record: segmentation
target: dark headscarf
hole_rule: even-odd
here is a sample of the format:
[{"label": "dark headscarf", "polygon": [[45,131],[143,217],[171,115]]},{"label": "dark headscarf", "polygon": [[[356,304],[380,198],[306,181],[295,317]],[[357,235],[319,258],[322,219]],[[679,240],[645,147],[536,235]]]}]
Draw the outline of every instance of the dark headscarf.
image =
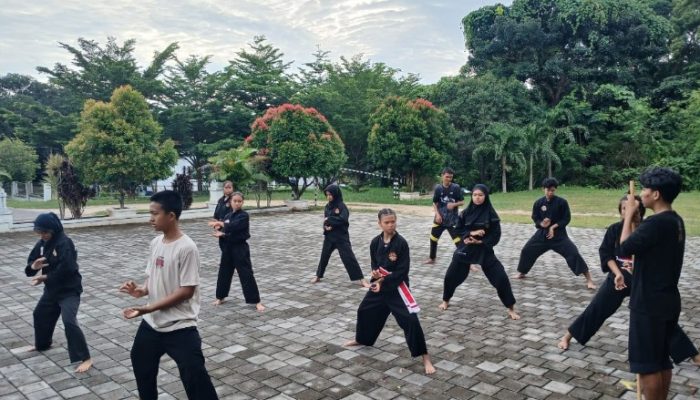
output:
[{"label": "dark headscarf", "polygon": [[478,190],[484,193],[485,199],[481,205],[475,205],[471,199],[468,207],[462,211],[462,223],[466,226],[477,225],[486,226],[492,224],[490,223],[501,221],[497,213],[493,207],[490,201],[489,191],[487,186],[482,184],[476,184],[471,191]]},{"label": "dark headscarf", "polygon": [[344,202],[343,201],[342,193],[339,186],[335,184],[330,184],[325,188],[324,193],[328,192],[332,195],[333,199],[329,204],[334,207]]},{"label": "dark headscarf", "polygon": [[44,213],[37,216],[34,222],[34,231],[44,232],[48,232],[54,235],[58,234],[63,232],[63,227],[61,222],[58,216],[52,212]]}]

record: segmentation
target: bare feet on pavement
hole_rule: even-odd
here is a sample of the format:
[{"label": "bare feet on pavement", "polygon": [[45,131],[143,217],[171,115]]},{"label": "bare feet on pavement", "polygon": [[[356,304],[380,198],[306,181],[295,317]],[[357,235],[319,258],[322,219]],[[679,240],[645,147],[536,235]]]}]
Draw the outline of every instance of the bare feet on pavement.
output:
[{"label": "bare feet on pavement", "polygon": [[429,355],[425,353],[422,357],[426,375],[430,375],[436,372],[436,370],[432,363]]},{"label": "bare feet on pavement", "polygon": [[448,309],[449,307],[449,303],[447,301],[443,301],[438,307],[440,310],[444,311]]},{"label": "bare feet on pavement", "polygon": [[82,373],[86,372],[90,369],[93,364],[92,360],[90,359],[84,361],[76,368],[75,372]]},{"label": "bare feet on pavement", "polygon": [[563,337],[562,337],[557,345],[558,348],[564,350],[568,350],[572,336],[568,331],[567,331]]}]

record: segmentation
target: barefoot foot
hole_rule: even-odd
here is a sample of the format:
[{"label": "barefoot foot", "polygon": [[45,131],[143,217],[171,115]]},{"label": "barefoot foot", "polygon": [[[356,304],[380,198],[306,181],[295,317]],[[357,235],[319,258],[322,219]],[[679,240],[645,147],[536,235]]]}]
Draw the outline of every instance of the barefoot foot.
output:
[{"label": "barefoot foot", "polygon": [[310,282],[313,284],[320,282],[321,278],[320,278],[316,276],[312,278]]},{"label": "barefoot foot", "polygon": [[431,265],[435,264],[435,259],[429,258],[427,259],[422,263],[426,265]]},{"label": "barefoot foot", "polygon": [[478,264],[470,264],[470,271],[473,272],[479,272],[480,269]]},{"label": "barefoot foot", "polygon": [[441,310],[444,311],[448,309],[449,307],[449,302],[445,301],[444,301],[437,307]]},{"label": "barefoot foot", "polygon": [[349,347],[358,346],[361,344],[354,340],[350,340],[343,344],[344,347]]},{"label": "barefoot foot", "polygon": [[217,306],[218,306],[224,303],[225,301],[225,299],[216,299],[213,303],[212,301],[212,305]]},{"label": "barefoot foot", "polygon": [[526,278],[526,274],[521,273],[517,273],[512,276],[515,279],[524,279]]},{"label": "barefoot foot", "polygon": [[509,318],[513,320],[517,320],[521,319],[520,315],[513,309],[508,309],[507,311]]},{"label": "barefoot foot", "polygon": [[425,353],[422,357],[426,375],[430,375],[435,373],[437,371],[436,370],[432,363],[429,355]]},{"label": "barefoot foot", "polygon": [[93,364],[91,359],[90,359],[83,361],[75,370],[75,372],[79,373],[83,373],[89,370]]},{"label": "barefoot foot", "polygon": [[365,279],[363,279],[365,278],[361,279],[359,283],[361,287],[365,288],[369,288],[371,286],[369,282]]},{"label": "barefoot foot", "polygon": [[266,308],[262,303],[257,303],[256,306],[256,310],[259,312],[263,312]]},{"label": "barefoot foot", "polygon": [[568,350],[572,336],[569,332],[565,332],[567,333],[562,337],[557,345],[558,348],[564,350]]},{"label": "barefoot foot", "polygon": [[691,358],[690,361],[694,364],[700,366],[700,354],[698,354]]},{"label": "barefoot foot", "polygon": [[594,290],[598,288],[592,280],[588,280],[586,284],[587,288],[591,290]]}]

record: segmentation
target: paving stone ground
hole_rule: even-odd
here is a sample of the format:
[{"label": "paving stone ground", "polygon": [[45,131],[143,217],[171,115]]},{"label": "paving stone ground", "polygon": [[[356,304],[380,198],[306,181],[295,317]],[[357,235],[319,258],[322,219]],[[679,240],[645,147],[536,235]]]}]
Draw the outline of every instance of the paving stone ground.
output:
[{"label": "paving stone ground", "polygon": [[[440,243],[438,261],[433,267],[420,264],[427,254],[430,218],[399,215],[399,230],[412,247],[411,283],[422,310],[420,318],[437,373],[429,377],[422,374],[419,359],[411,359],[400,329],[391,317],[374,348],[344,349],[341,344],[354,336],[356,311],[365,291],[350,283],[336,252],[332,258],[325,279],[315,286],[308,283],[315,271],[321,248],[321,217],[317,212],[252,216],[250,245],[255,273],[267,311],[261,314],[243,303],[240,285],[234,277],[231,301],[217,308],[210,305],[214,295],[219,249],[204,220],[183,222],[183,228],[198,244],[202,257],[201,277],[203,300],[199,326],[208,368],[221,399],[487,399],[635,399],[634,392],[627,391],[620,381],[634,379],[626,364],[628,311],[625,304],[584,348],[573,341],[570,351],[562,352],[555,345],[566,327],[587,305],[594,293],[585,289],[583,277],[573,277],[560,256],[550,252],[541,257],[526,281],[511,281],[523,320],[509,321],[495,291],[481,273],[472,274],[458,290],[447,312],[438,312],[444,275],[452,249],[446,234]],[[126,279],[142,279],[147,246],[154,234],[149,225],[75,229],[68,232],[77,246],[84,287],[79,317],[96,365],[88,374],[75,374],[69,360],[61,322],[54,336],[54,348],[41,354],[26,351],[33,343],[32,312],[42,289],[30,286],[23,272],[26,257],[37,237],[31,232],[0,236],[0,399],[121,399],[137,397],[129,352],[139,321],[126,321],[120,317],[120,309],[140,302],[117,292],[118,285]],[[700,287],[700,238],[689,238],[681,284],[683,311],[679,322],[694,342],[700,344]],[[356,212],[351,216],[351,237],[358,260],[369,271],[368,243],[378,232],[375,214]],[[532,226],[505,224],[497,253],[510,274],[514,272],[520,249],[532,232]],[[600,229],[569,229],[598,282],[603,279],[596,252],[604,231]],[[697,398],[696,386],[700,385],[699,368],[685,362],[675,368],[671,390],[675,399]],[[175,363],[164,355],[158,380],[162,399],[186,399]]]}]

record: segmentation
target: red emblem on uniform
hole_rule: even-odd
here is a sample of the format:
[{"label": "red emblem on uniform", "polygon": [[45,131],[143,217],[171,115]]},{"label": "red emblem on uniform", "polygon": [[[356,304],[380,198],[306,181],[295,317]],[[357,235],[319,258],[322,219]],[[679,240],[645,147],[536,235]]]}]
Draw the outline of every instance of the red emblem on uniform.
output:
[{"label": "red emblem on uniform", "polygon": [[390,252],[388,255],[388,259],[393,262],[397,261],[397,254],[394,252]]},{"label": "red emblem on uniform", "polygon": [[162,256],[158,256],[160,257],[157,257],[155,265],[157,266],[155,267],[163,268],[164,266],[164,257]]}]

